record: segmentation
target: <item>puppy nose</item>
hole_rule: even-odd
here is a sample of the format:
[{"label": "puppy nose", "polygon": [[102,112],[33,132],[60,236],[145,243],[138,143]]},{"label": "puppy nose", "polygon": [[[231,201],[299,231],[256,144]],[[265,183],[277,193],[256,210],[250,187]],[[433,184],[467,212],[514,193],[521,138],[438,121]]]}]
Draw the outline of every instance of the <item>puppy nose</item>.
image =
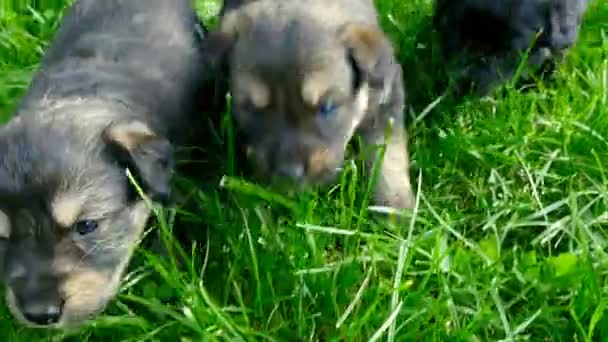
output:
[{"label": "puppy nose", "polygon": [[293,162],[295,163],[288,163],[280,165],[277,173],[282,177],[290,178],[296,181],[300,181],[305,175],[305,168],[303,164]]},{"label": "puppy nose", "polygon": [[44,307],[39,308],[39,310],[25,311],[23,313],[24,318],[28,321],[37,325],[45,326],[54,324],[59,322],[61,317],[63,308],[63,304],[58,305],[48,305]]}]

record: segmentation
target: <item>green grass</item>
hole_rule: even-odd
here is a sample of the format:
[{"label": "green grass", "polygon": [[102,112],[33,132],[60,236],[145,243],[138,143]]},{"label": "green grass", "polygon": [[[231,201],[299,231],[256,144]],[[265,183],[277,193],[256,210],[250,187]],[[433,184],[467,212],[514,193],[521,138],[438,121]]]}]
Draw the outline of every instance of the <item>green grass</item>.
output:
[{"label": "green grass", "polygon": [[[231,177],[221,188],[219,182],[205,187],[194,186],[198,179],[179,179],[179,188],[189,195],[189,210],[165,211],[153,226],[160,228],[165,243],[174,247],[176,257],[164,258],[141,248],[134,259],[120,295],[100,318],[77,331],[32,331],[14,324],[6,308],[0,309],[0,340],[7,341],[297,341],[376,341],[608,341],[608,3],[597,0],[588,13],[580,41],[553,78],[525,91],[511,87],[492,98],[445,99],[431,106],[445,86],[445,74],[429,29],[431,0],[377,0],[383,23],[400,52],[411,102],[408,110],[413,178],[420,187],[419,206],[398,225],[363,207],[367,186],[359,161],[349,161],[339,185],[324,193],[304,193],[284,197]],[[0,11],[0,115],[7,119],[30,80],[42,52],[57,26],[59,14],[39,4],[35,11]],[[213,160],[223,161],[215,168],[233,176],[231,145],[221,131]],[[218,7],[198,1],[197,8],[210,20]]]}]

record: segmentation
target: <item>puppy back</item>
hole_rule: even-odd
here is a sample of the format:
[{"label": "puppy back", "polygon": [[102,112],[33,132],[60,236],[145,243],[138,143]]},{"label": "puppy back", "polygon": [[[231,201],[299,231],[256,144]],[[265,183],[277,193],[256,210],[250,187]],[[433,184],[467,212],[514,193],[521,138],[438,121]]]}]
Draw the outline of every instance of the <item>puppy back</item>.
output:
[{"label": "puppy back", "polygon": [[78,0],[67,10],[60,28],[40,64],[40,70],[34,78],[28,91],[22,100],[19,113],[24,112],[29,108],[43,106],[43,101],[77,98],[84,99],[99,98],[122,103],[129,107],[142,109],[135,112],[150,122],[163,122],[159,127],[160,131],[184,128],[191,115],[206,76],[202,67],[201,39],[204,31],[188,0],[103,0]]}]

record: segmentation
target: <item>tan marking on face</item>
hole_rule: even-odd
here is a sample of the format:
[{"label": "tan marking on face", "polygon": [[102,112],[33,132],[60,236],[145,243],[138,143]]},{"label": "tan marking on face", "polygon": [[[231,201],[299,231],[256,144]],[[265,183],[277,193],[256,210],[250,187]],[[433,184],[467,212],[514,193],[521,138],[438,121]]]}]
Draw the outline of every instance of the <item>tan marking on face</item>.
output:
[{"label": "tan marking on face", "polygon": [[[130,233],[125,236],[120,245],[113,249],[120,259],[116,266],[110,269],[98,267],[94,264],[83,263],[69,243],[58,247],[58,254],[52,264],[53,272],[65,275],[59,285],[59,291],[65,300],[61,320],[52,327],[59,328],[74,327],[104,310],[108,303],[114,298],[120,287],[122,277],[126,269],[132,254],[138,244],[151,212],[151,211],[143,200],[128,208],[121,226],[114,229],[126,229]],[[7,303],[14,317],[27,326],[37,327],[25,319],[17,302],[15,294],[11,288],[7,286]]]},{"label": "tan marking on face", "polygon": [[51,267],[54,272],[58,274],[68,274],[73,271],[80,261],[80,258],[75,257],[75,255],[69,251],[57,251],[58,256],[54,257]]},{"label": "tan marking on face", "polygon": [[57,223],[64,227],[69,227],[75,224],[82,212],[84,204],[84,198],[77,194],[71,194],[68,193],[60,195],[53,200],[51,204],[51,210],[53,218]]},{"label": "tan marking on face", "polygon": [[70,276],[62,285],[62,291],[65,296],[66,300],[64,307],[64,316],[59,326],[68,326],[88,318],[102,311],[108,303],[116,294],[120,286],[121,280],[133,252],[138,244],[151,212],[143,200],[130,208],[129,219],[130,229],[133,233],[125,243],[128,248],[119,248],[125,251],[121,263],[110,272],[99,271],[94,268],[87,268],[73,269]]},{"label": "tan marking on face", "polygon": [[156,138],[156,136],[146,124],[140,121],[131,121],[131,122],[114,125],[109,128],[108,134],[111,139],[123,146],[128,150],[133,150],[143,143],[152,139]]},{"label": "tan marking on face", "polygon": [[82,307],[92,302],[97,302],[97,298],[100,294],[101,287],[109,286],[108,281],[111,277],[108,272],[102,272],[91,269],[79,269],[63,283],[62,290],[66,298],[72,298],[75,300],[65,303],[73,306]]},{"label": "tan marking on face", "polygon": [[72,271],[72,274],[62,283],[61,292],[65,295],[64,314],[59,325],[64,326],[68,325],[72,322],[77,322],[85,320],[102,311],[108,302],[113,296],[118,285],[112,282],[112,275],[108,272],[102,272],[92,269],[80,269]]},{"label": "tan marking on face", "polygon": [[314,175],[314,174],[318,174],[326,170],[329,165],[334,163],[334,159],[336,158],[332,152],[329,148],[323,148],[312,152],[309,157],[308,164],[308,168],[310,173]]},{"label": "tan marking on face", "polygon": [[318,106],[321,99],[323,95],[327,93],[330,88],[330,84],[326,76],[320,73],[312,73],[303,81],[302,85],[301,94],[303,101],[307,104],[312,107]]},{"label": "tan marking on face", "polygon": [[386,40],[383,33],[379,28],[375,26],[355,24],[348,24],[342,29],[341,38],[345,43],[351,49],[355,59],[364,69],[371,70],[378,61],[379,55],[383,49],[390,45]]}]

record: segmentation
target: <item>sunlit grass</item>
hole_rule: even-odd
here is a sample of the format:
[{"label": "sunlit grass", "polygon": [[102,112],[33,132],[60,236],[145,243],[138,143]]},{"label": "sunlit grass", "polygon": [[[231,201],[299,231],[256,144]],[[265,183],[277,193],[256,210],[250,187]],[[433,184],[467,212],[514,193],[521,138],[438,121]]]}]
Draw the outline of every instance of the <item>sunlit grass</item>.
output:
[{"label": "sunlit grass", "polygon": [[[153,222],[149,235],[159,235],[173,256],[162,255],[151,248],[138,250],[119,297],[99,319],[76,331],[31,331],[13,323],[7,310],[0,309],[0,341],[54,340],[94,341],[194,341],[207,340],[244,341],[364,341],[369,340],[428,341],[608,341],[608,36],[608,4],[599,1],[589,10],[580,41],[552,80],[539,82],[532,90],[509,89],[492,98],[439,99],[445,87],[445,75],[428,27],[432,5],[429,0],[378,0],[382,23],[399,49],[411,102],[408,111],[413,178],[419,187],[418,208],[396,223],[365,207],[368,185],[359,161],[348,161],[338,185],[326,192],[279,195],[239,178],[229,134],[220,134],[217,159],[225,161],[209,170],[227,173],[226,181],[200,186],[206,175],[182,177],[175,182],[188,201],[183,207],[162,211],[160,219]],[[0,20],[0,115],[5,119],[14,109],[61,17],[55,4],[3,10]],[[209,21],[219,7],[212,2],[197,1],[197,8]]]}]

